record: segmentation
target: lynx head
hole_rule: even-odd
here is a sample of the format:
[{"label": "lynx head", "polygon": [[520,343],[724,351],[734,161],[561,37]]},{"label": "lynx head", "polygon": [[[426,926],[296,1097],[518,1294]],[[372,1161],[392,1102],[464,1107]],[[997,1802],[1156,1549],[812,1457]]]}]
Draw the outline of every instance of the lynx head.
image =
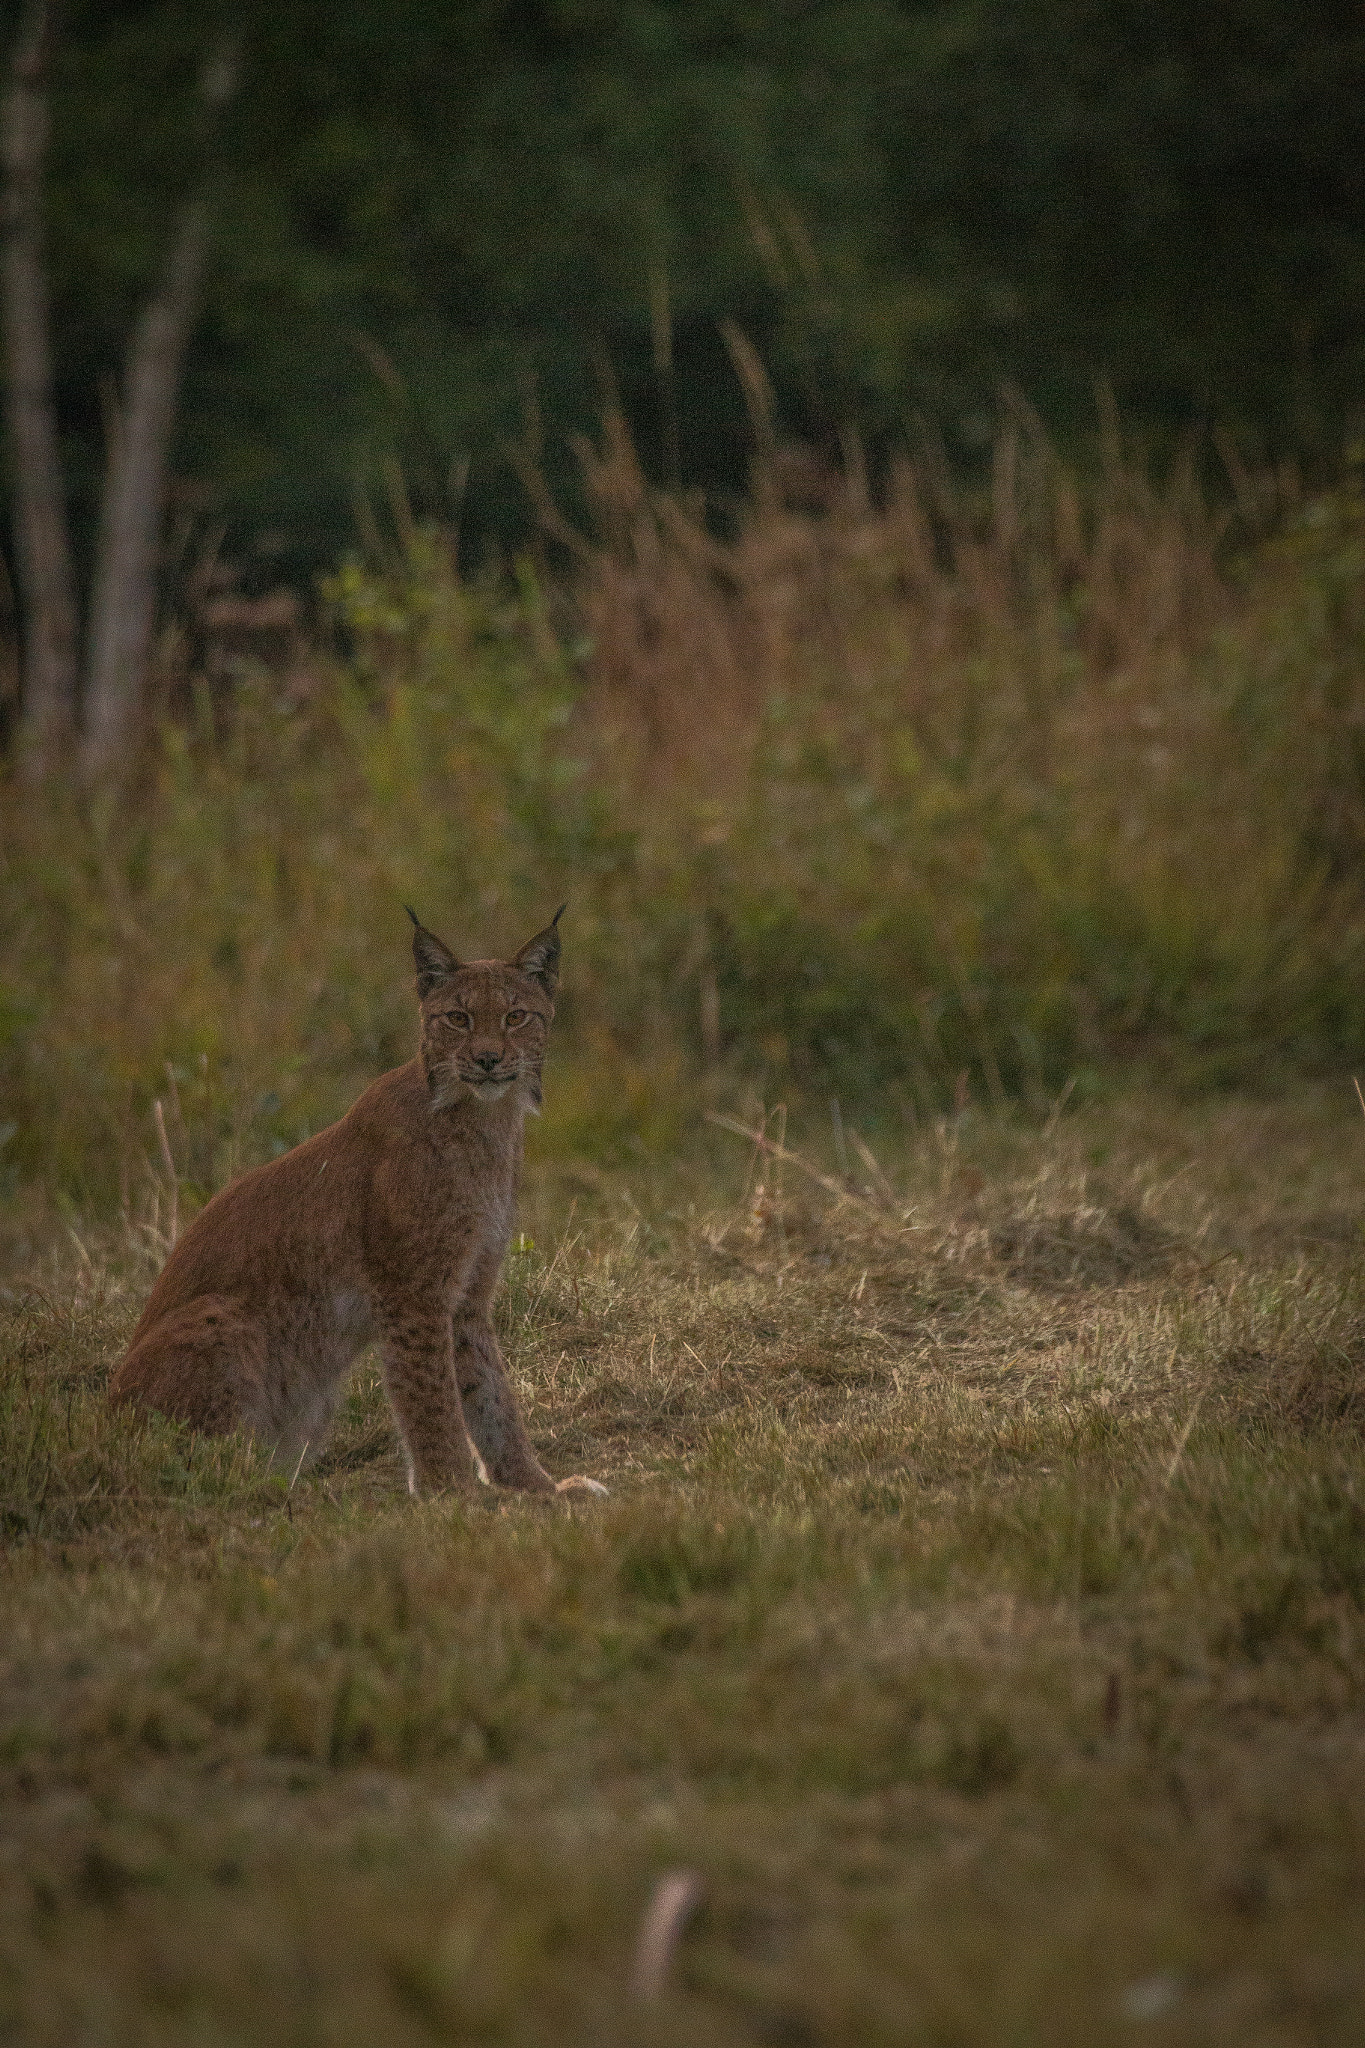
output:
[{"label": "lynx head", "polygon": [[420,1055],[434,1109],[448,1108],[464,1098],[489,1106],[517,1087],[525,1107],[538,1111],[541,1103],[541,1064],[558,981],[560,943],[557,927],[564,905],[553,920],[510,960],[462,962],[408,910],[414,926],[413,946],[421,1020]]}]

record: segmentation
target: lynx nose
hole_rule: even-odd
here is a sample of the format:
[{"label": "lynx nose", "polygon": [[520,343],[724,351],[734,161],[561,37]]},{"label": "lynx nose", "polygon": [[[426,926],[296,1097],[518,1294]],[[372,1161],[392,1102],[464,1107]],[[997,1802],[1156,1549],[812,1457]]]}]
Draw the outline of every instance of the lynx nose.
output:
[{"label": "lynx nose", "polygon": [[474,1055],[474,1063],[490,1074],[500,1063],[500,1054],[495,1051],[486,1051]]}]

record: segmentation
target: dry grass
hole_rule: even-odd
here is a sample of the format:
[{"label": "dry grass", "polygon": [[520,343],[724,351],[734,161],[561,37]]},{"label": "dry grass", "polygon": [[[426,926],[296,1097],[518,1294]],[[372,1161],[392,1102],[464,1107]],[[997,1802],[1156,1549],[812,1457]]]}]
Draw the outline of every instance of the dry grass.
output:
[{"label": "dry grass", "polygon": [[[603,1474],[612,1500],[555,1513],[516,1503],[407,1502],[374,1373],[363,1366],[325,1463],[288,1492],[239,1450],[111,1416],[100,1390],[147,1280],[148,1240],[92,1226],[9,1277],[4,1294],[0,1676],[0,2038],[26,2042],[982,2043],[1347,2043],[1364,2003],[1365,1299],[1359,1250],[1359,1126],[1347,1090],[1174,1108],[1136,1095],[1061,1111],[1048,1127],[967,1107],[894,1150],[845,1129],[793,1133],[785,1161],[712,1128],[670,1165],[584,1175],[549,1154],[535,1171],[499,1312],[546,1461]],[[699,1871],[705,1890],[658,2002],[634,1997],[631,1956],[655,1879],[671,1868]]]},{"label": "dry grass", "polygon": [[411,1040],[403,901],[471,951],[516,946],[566,896],[566,986],[548,1131],[560,1155],[609,1167],[672,1144],[698,1104],[745,1087],[930,1120],[950,1106],[964,1071],[979,1095],[1044,1107],[1070,1077],[1140,1056],[1201,1085],[1365,1060],[1361,616],[1364,502],[1357,477],[1309,504],[1242,484],[1245,513],[1214,518],[1183,471],[1156,485],[1117,449],[1084,488],[1024,421],[1000,443],[990,491],[968,501],[927,462],[899,469],[873,504],[853,471],[792,486],[791,465],[771,453],[723,540],[696,508],[650,491],[611,420],[599,451],[583,450],[597,534],[565,538],[566,581],[473,590],[456,580],[442,535],[409,531],[389,562],[345,568],[329,591],[336,636],[287,673],[237,654],[184,681],[185,718],[162,731],[128,796],[55,788],[0,810],[0,1180],[137,1218],[162,1161],[151,1112],[158,1096],[187,1206],[242,1164],[327,1123],[373,1072],[404,1057]]}]

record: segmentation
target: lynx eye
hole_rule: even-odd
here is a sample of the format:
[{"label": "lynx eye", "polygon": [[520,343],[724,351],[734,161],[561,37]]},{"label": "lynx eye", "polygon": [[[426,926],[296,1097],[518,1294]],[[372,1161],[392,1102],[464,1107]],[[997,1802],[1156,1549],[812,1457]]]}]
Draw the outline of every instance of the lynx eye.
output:
[{"label": "lynx eye", "polygon": [[505,1016],[504,1023],[506,1027],[516,1027],[528,1020],[529,1012],[524,1009],[514,1009]]},{"label": "lynx eye", "polygon": [[446,1014],[444,1021],[449,1026],[464,1031],[472,1030],[472,1019],[468,1013],[462,1012],[451,1012]]}]

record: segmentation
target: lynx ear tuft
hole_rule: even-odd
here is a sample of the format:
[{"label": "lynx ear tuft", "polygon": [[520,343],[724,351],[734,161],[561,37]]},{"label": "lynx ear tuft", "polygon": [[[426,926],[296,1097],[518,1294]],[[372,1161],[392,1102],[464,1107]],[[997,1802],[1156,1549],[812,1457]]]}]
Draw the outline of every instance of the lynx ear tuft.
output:
[{"label": "lynx ear tuft", "polygon": [[530,978],[538,982],[548,996],[553,998],[559,982],[560,940],[556,926],[567,905],[561,905],[548,926],[527,943],[515,957],[512,964]]},{"label": "lynx ear tuft", "polygon": [[423,926],[412,909],[404,905],[414,927],[413,950],[419,999],[423,999],[457,972],[461,964],[449,949],[432,933]]}]

